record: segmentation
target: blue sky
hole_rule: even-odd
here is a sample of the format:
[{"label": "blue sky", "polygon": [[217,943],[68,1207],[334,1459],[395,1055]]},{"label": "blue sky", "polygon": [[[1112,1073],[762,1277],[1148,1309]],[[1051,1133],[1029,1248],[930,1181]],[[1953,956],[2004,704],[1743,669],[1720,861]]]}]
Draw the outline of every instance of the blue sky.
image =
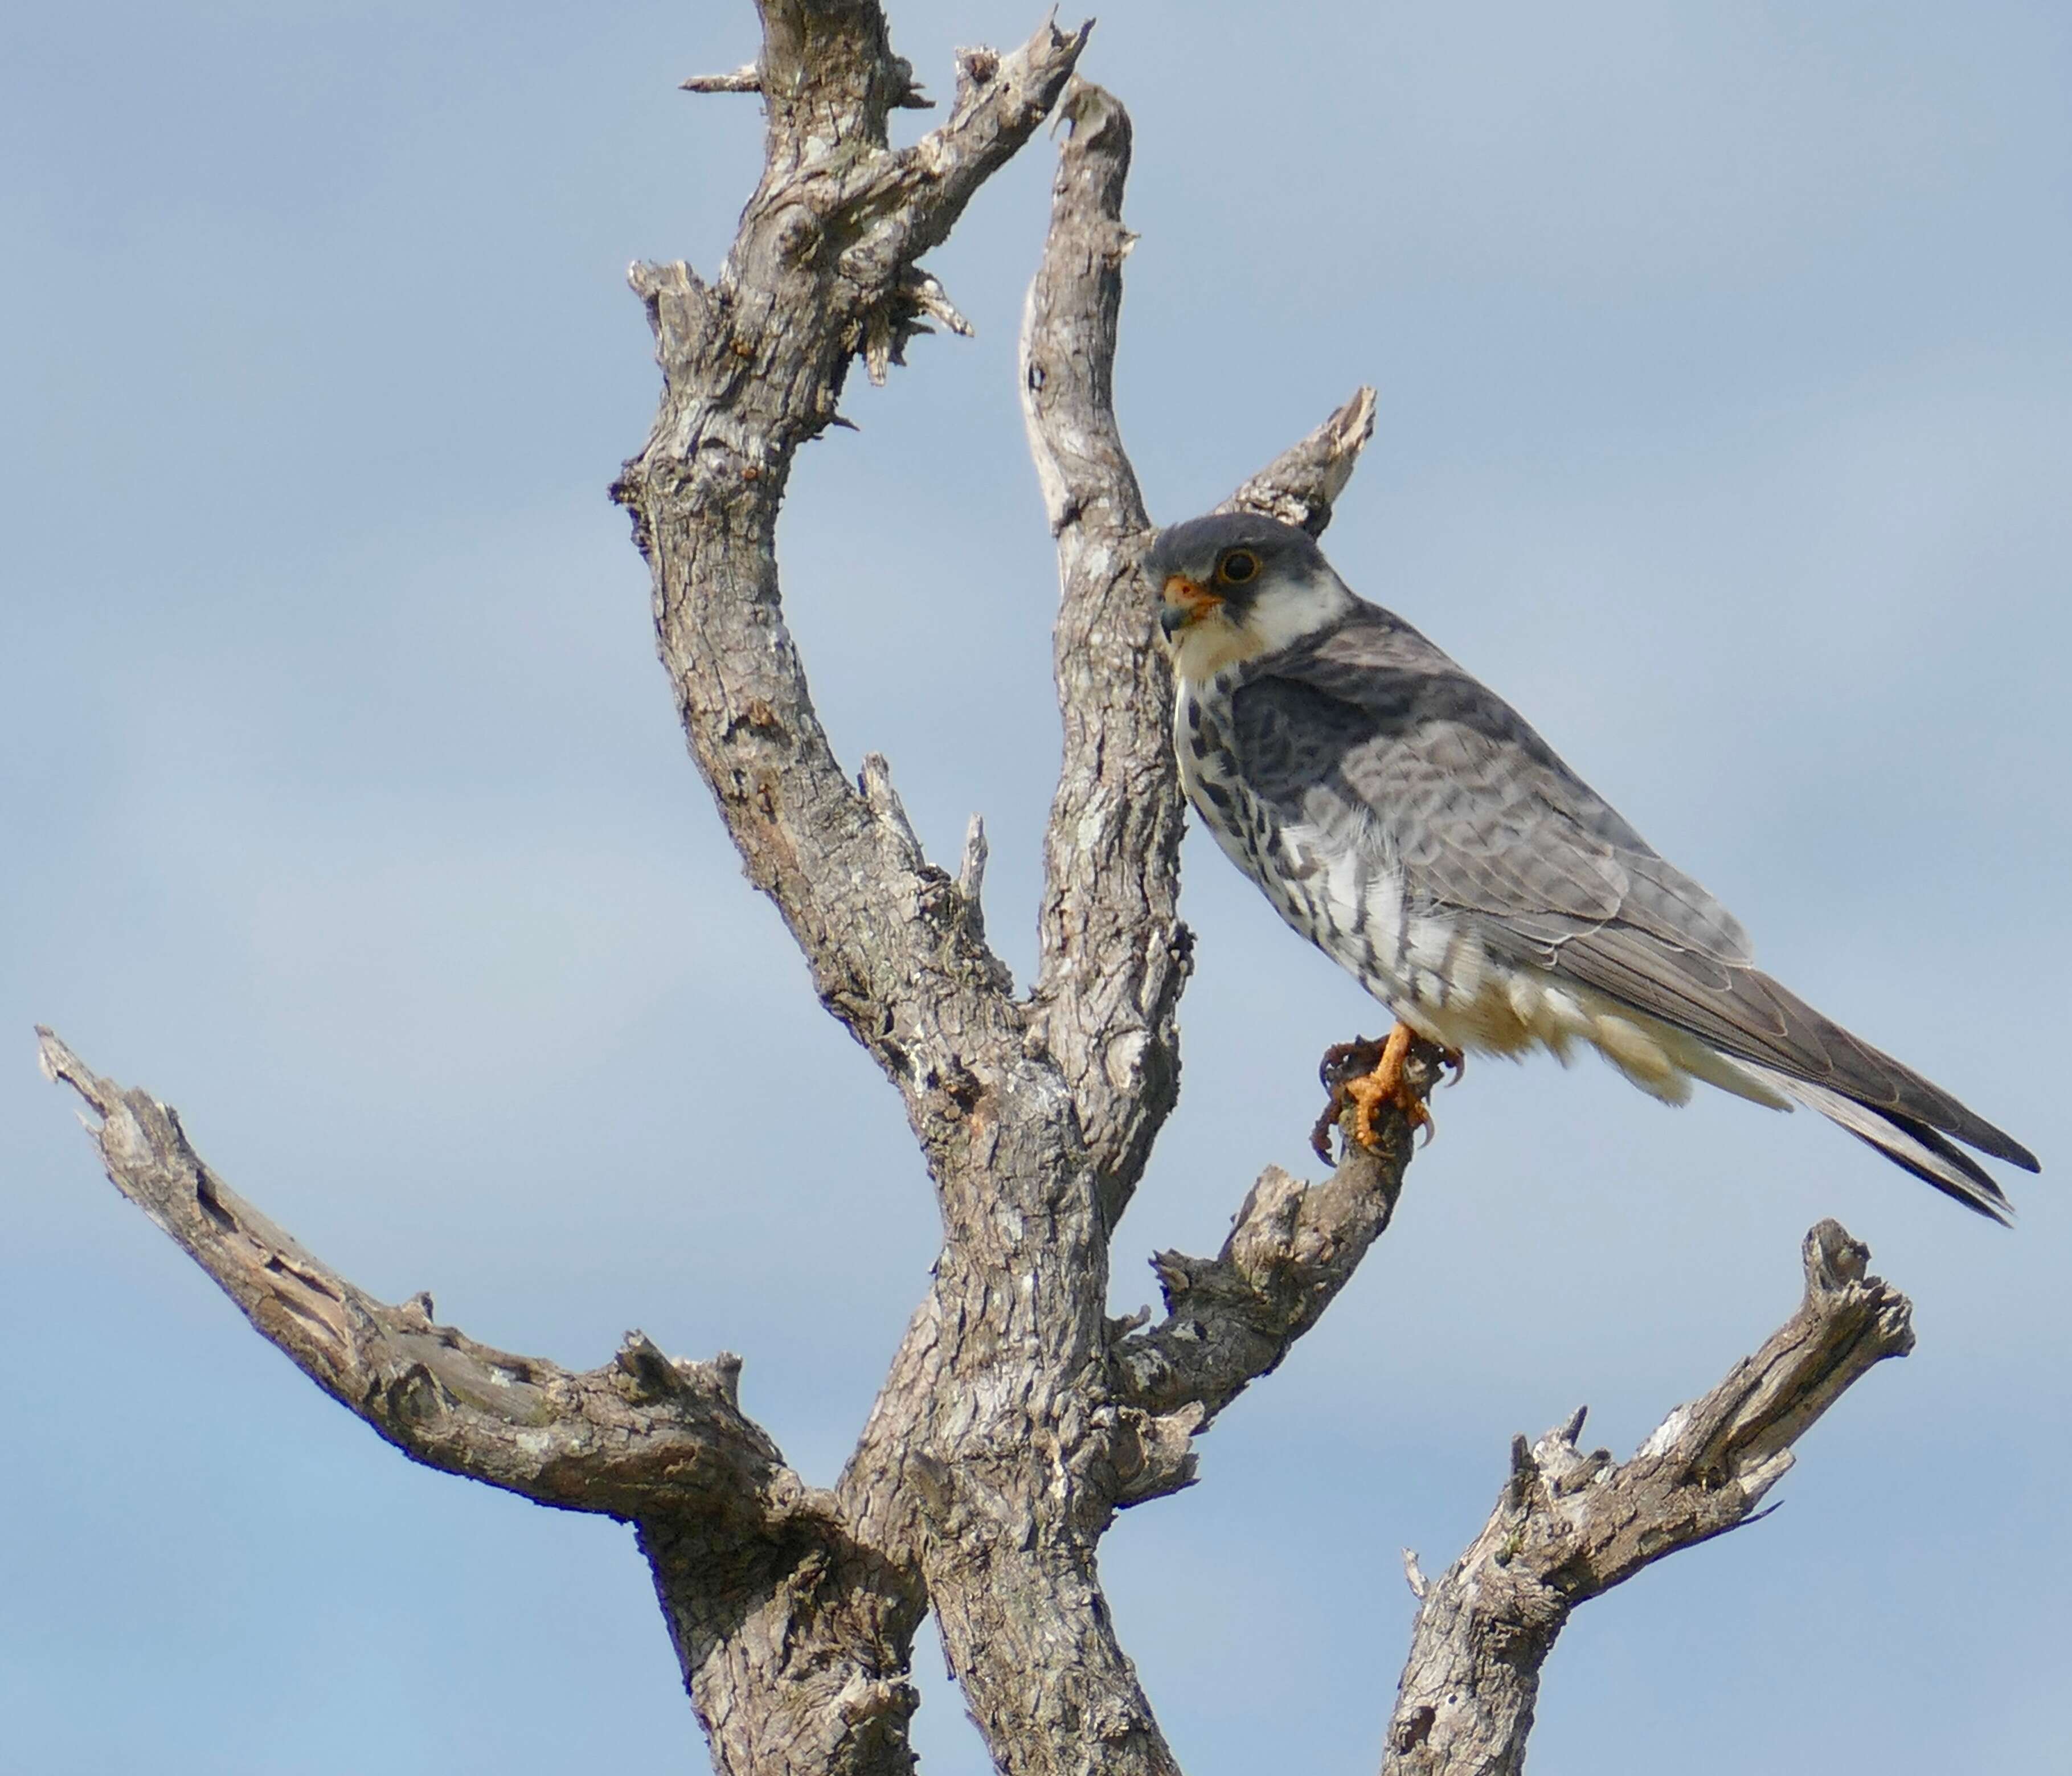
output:
[{"label": "blue sky", "polygon": [[[101,1178],[64,1099],[35,1074],[29,1025],[51,1022],[97,1067],[168,1100],[228,1179],[362,1285],[394,1299],[421,1287],[475,1336],[587,1367],[634,1325],[682,1354],[744,1353],[743,1398],[812,1479],[832,1477],[926,1276],[935,1218],[894,1098],[816,1005],[774,916],[745,886],[677,735],[649,629],[645,574],[603,489],[644,434],[656,380],[627,261],[718,261],[757,162],[754,101],[680,95],[676,80],[753,55],[748,6],[177,4],[12,14],[0,37],[0,485],[5,1007],[18,1063],[1,1071],[0,1421],[0,1700],[21,1769],[220,1776],[704,1767],[631,1536],[413,1469],[315,1392]],[[2066,1195],[2067,585],[2072,532],[2072,15],[2048,5],[1580,6],[1116,6],[1086,60],[1139,124],[1120,404],[1154,512],[1198,512],[1364,380],[1381,391],[1378,435],[1326,543],[1341,570],[1507,694],[1646,834],[1741,915],[1774,972],[2029,1141],[2046,1163],[2000,1234],[1814,1122],[1717,1100],[1667,1112],[1594,1064],[1480,1065],[1445,1099],[1396,1226],[1318,1331],[1203,1442],[1203,1485],[1122,1521],[1104,1560],[1124,1636],[1191,1772],[1372,1766],[1409,1622],[1397,1549],[1449,1560],[1494,1499],[1508,1441],[1591,1402],[1596,1433],[1622,1452],[1765,1335],[1795,1299],[1799,1235],[1836,1214],[1917,1301],[1920,1350],[1873,1375],[1807,1441],[1773,1519],[1655,1570],[1579,1614],[1548,1667],[1536,1769],[2046,1769],[2066,1763]],[[993,837],[990,927],[1026,976],[1056,730],[1047,671],[1053,570],[1013,396],[1013,339],[1050,178],[1046,144],[1001,175],[934,264],[980,337],[931,341],[800,462],[780,543],[794,620],[843,755],[880,748],[939,856],[980,808]],[[1152,1250],[1211,1249],[1256,1167],[1303,1161],[1317,1051],[1375,1016],[1196,836],[1186,886],[1201,964],[1186,1003],[1185,1097],[1116,1248],[1119,1307],[1147,1299]],[[999,0],[895,7],[898,45],[946,96],[952,44],[1019,39],[1036,19]],[[922,1659],[926,1766],[954,1776],[984,1767],[938,1663]]]}]

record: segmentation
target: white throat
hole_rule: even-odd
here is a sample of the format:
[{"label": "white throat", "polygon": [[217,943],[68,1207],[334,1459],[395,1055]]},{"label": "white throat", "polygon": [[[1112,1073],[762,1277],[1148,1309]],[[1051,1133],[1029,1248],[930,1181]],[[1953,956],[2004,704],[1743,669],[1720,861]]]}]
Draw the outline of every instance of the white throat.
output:
[{"label": "white throat", "polygon": [[1202,684],[1233,664],[1278,653],[1340,620],[1356,602],[1353,594],[1327,566],[1307,575],[1280,574],[1261,589],[1241,620],[1234,620],[1217,610],[1182,631],[1174,650],[1177,674],[1184,683]]}]

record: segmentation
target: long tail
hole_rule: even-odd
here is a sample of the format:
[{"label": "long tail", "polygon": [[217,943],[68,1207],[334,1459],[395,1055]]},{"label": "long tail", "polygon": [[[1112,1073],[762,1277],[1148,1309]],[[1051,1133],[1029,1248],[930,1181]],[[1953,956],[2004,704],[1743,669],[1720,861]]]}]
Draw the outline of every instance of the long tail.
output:
[{"label": "long tail", "polygon": [[1720,961],[1677,947],[1643,930],[1619,923],[1562,940],[1556,968],[1693,1038],[1769,1092],[1813,1108],[1941,1190],[1991,1218],[2005,1221],[2010,1211],[2002,1191],[1958,1144],[2033,1172],[2039,1165],[2029,1149],[1926,1079],[1832,1022],[1752,964]]},{"label": "long tail", "polygon": [[2012,1224],[2013,1208],[1996,1182],[1967,1153],[1935,1128],[1901,1112],[1869,1107],[1836,1091],[1737,1058],[1738,1066],[1758,1075],[1780,1092],[1825,1116],[1944,1194],[2004,1226]]}]

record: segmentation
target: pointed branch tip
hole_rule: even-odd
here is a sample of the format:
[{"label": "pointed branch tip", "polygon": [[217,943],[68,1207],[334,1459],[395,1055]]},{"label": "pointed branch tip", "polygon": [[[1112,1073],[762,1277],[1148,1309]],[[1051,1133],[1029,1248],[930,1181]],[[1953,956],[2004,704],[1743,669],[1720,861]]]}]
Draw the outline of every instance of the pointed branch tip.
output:
[{"label": "pointed branch tip", "polygon": [[960,894],[968,903],[977,903],[981,898],[985,871],[989,855],[989,848],[982,815],[974,812],[969,818],[957,879]]},{"label": "pointed branch tip", "polygon": [[1414,1598],[1422,1602],[1427,1595],[1429,1587],[1428,1581],[1421,1570],[1416,1552],[1408,1546],[1401,1550],[1402,1560],[1407,1584]]}]

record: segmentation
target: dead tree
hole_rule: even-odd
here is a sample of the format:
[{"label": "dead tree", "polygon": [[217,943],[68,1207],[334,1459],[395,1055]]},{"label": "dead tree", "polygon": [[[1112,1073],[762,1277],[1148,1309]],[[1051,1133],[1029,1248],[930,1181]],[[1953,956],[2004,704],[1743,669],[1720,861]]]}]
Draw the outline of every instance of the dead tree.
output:
[{"label": "dead tree", "polygon": [[[1176,1767],[1103,1602],[1095,1552],[1115,1513],[1190,1483],[1192,1440],[1318,1320],[1389,1220],[1412,1149],[1400,1116],[1314,1186],[1269,1166],[1246,1191],[1217,1256],[1157,1255],[1166,1318],[1115,1322],[1104,1312],[1111,1243],[1178,1087],[1177,1015],[1190,943],[1176,911],[1182,806],[1166,734],[1170,687],[1135,564],[1151,528],[1111,410],[1131,128],[1120,105],[1074,75],[1087,35],[1045,25],[1013,52],[964,51],[948,120],[906,150],[887,146],[889,111],[924,103],[874,0],[761,0],[763,51],[752,67],[687,86],[763,95],[767,162],[726,265],[709,284],[681,263],[635,266],[664,381],[654,430],[615,488],[652,570],[659,641],[690,747],[754,882],[776,903],[821,997],[900,1092],[940,1202],[944,1250],[856,1449],[833,1490],[807,1486],[737,1402],[738,1359],[672,1359],[635,1332],[604,1367],[580,1374],[487,1347],[436,1321],[429,1296],[384,1305],[334,1272],[227,1187],[194,1152],[171,1108],[98,1077],[47,1031],[43,1064],[87,1101],[108,1173],[311,1379],[412,1459],[552,1503],[633,1523],[717,1766],[733,1776],[909,1771],[911,1644],[930,1610],[971,1712],[1001,1771],[1162,1776]],[[1038,978],[1021,993],[986,941],[980,901],[986,842],[976,820],[954,874],[924,856],[879,756],[852,779],[832,754],[784,619],[772,538],[796,451],[831,425],[853,360],[880,380],[927,322],[966,327],[921,261],[985,180],[1055,111],[1066,123],[1047,242],[1024,321],[1021,400],[1060,562],[1056,660],[1064,756],[1046,837]],[[1530,1445],[1520,1437],[1488,1525],[1440,1579],[1407,1572],[1422,1605],[1380,1759],[1392,1773],[1513,1771],[1520,1767],[1542,1663],[1572,1608],[1660,1557],[1744,1523],[1792,1460],[1791,1444],[1866,1368],[1911,1344],[1906,1299],[1864,1272],[1866,1252],[1831,1221],[1807,1236],[1803,1301],[1770,1342],[1620,1462],[1578,1448],[1582,1414]],[[1233,495],[1231,502],[1322,530],[1373,424],[1365,390]]]}]

